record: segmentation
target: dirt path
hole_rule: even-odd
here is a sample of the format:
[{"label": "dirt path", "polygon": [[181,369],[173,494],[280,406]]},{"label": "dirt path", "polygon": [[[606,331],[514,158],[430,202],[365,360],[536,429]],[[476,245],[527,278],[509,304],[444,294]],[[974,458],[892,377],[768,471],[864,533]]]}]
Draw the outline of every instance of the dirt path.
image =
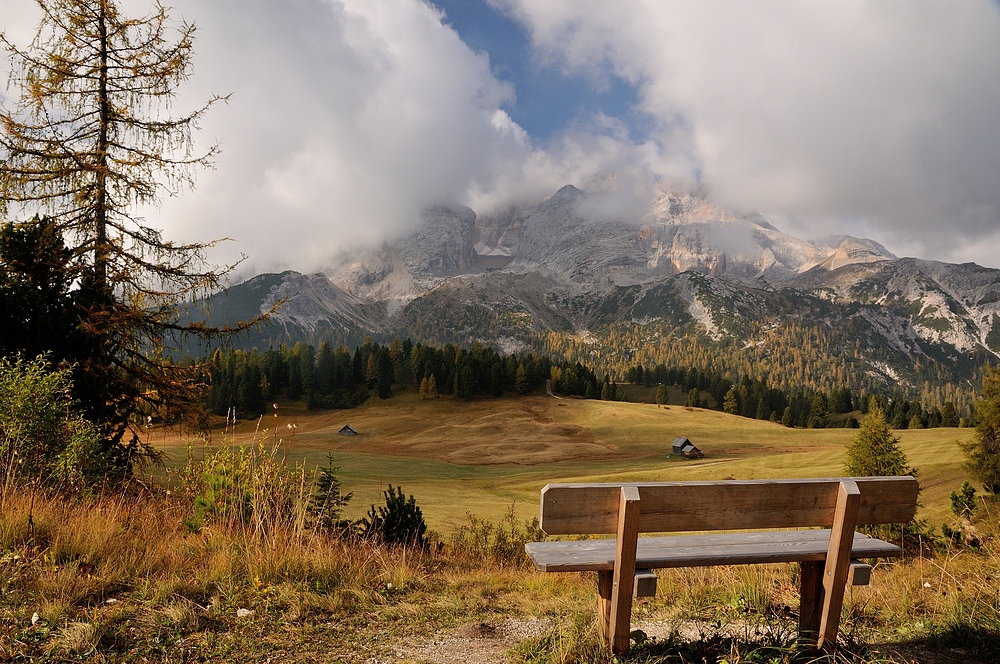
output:
[{"label": "dirt path", "polygon": [[414,662],[438,664],[503,664],[509,661],[507,652],[523,640],[539,635],[551,626],[550,621],[543,619],[523,620],[508,619],[494,622],[481,621],[467,624],[452,630],[443,630],[424,641],[402,646],[396,652],[403,662]]}]

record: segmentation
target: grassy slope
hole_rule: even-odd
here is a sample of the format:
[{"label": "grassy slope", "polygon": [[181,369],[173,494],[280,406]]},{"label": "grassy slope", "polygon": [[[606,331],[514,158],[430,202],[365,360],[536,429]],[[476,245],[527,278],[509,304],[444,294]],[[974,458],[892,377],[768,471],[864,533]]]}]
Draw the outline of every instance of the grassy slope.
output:
[{"label": "grassy slope", "polygon": [[[226,438],[242,442],[280,440],[287,445],[289,461],[304,461],[311,467],[325,463],[328,451],[333,454],[346,490],[355,492],[348,516],[361,516],[369,504],[381,501],[381,491],[391,482],[416,496],[430,527],[446,533],[465,521],[467,511],[492,519],[499,519],[513,500],[520,517],[534,517],[540,488],[553,481],[681,480],[840,476],[845,446],[855,433],[848,429],[805,430],[708,411],[672,406],[536,397],[465,402],[450,400],[422,401],[411,393],[382,402],[375,400],[355,410],[310,412],[293,408],[280,408],[278,417],[237,424],[234,435],[215,435],[215,444]],[[972,431],[959,428],[896,432],[912,466],[916,467],[923,491],[920,515],[933,525],[950,518],[948,495],[965,477],[956,440],[967,439]],[[184,461],[186,440],[162,432],[151,435],[151,443],[168,453],[169,464],[177,466]],[[668,458],[671,440],[680,435],[688,437],[706,453],[706,459],[694,462]],[[350,438],[336,434],[348,422],[363,435]]]}]

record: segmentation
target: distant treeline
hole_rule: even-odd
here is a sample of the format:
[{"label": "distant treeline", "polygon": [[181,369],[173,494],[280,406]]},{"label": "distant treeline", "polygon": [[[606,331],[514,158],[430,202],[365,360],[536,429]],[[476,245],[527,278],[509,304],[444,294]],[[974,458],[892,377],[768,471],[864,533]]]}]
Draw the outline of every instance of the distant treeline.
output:
[{"label": "distant treeline", "polygon": [[415,386],[425,399],[443,395],[466,399],[501,396],[509,393],[527,394],[543,387],[547,379],[553,379],[553,389],[564,395],[598,396],[600,383],[592,371],[578,363],[558,362],[536,354],[503,355],[477,344],[466,350],[451,344],[438,348],[396,339],[384,346],[367,340],[352,352],[344,346],[335,347],[329,342],[321,343],[318,350],[302,342],[265,351],[216,350],[210,358],[211,381],[205,397],[207,408],[220,416],[235,408],[238,417],[251,417],[262,413],[273,399],[281,397],[293,400],[304,400],[309,408],[349,408],[361,404],[373,393],[384,399],[392,396],[394,390]]},{"label": "distant treeline", "polygon": [[[669,367],[660,364],[648,369],[640,365],[630,367],[625,374],[626,382],[649,387],[660,385],[656,401],[666,404],[666,392],[661,386],[676,386],[688,393],[687,405],[715,409],[750,418],[781,422],[784,426],[820,428],[834,423],[844,426],[857,426],[857,420],[848,414],[858,411],[866,414],[872,399],[880,406],[891,426],[897,429],[960,426],[959,416],[953,403],[947,401],[942,409],[934,408],[926,411],[917,400],[908,400],[901,394],[893,396],[863,391],[856,393],[847,387],[835,388],[828,394],[817,390],[801,389],[786,391],[768,386],[762,379],[745,376],[734,382],[716,372],[703,371],[696,368]],[[830,415],[848,415],[836,419]],[[707,392],[709,397],[703,397],[702,392]]]},{"label": "distant treeline", "polygon": [[[238,417],[256,417],[276,398],[304,401],[309,409],[353,408],[374,394],[385,400],[396,390],[417,387],[421,396],[429,400],[442,395],[463,399],[530,393],[542,388],[548,379],[558,394],[608,400],[627,400],[627,390],[606,376],[599,379],[593,370],[578,362],[556,361],[536,353],[504,355],[475,343],[469,350],[449,343],[440,348],[397,339],[386,345],[367,340],[352,351],[342,345],[334,348],[331,342],[322,342],[318,350],[304,342],[268,350],[216,350],[210,358],[211,380],[205,398],[207,409],[222,416],[234,409]],[[640,365],[629,367],[624,376],[626,383],[657,388],[655,401],[668,403],[667,385],[679,388],[688,394],[685,405],[719,410],[750,418],[775,421],[790,427],[856,426],[855,411],[867,412],[871,399],[875,399],[895,429],[960,425],[954,405],[949,402],[941,409],[924,410],[917,400],[866,392],[854,393],[849,387],[836,388],[829,393],[805,388],[787,391],[768,386],[764,379],[745,376],[735,382],[716,372],[659,364],[648,369]]]}]

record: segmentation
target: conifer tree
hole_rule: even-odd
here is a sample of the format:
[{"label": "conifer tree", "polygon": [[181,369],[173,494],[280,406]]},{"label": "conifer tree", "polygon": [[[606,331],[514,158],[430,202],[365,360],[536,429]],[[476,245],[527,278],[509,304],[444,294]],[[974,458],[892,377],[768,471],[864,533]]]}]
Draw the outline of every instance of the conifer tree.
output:
[{"label": "conifer tree", "polygon": [[734,415],[737,414],[739,409],[735,390],[731,388],[726,392],[723,402],[723,408],[724,412]]},{"label": "conifer tree", "polygon": [[908,466],[906,456],[899,446],[899,439],[893,436],[881,408],[874,403],[869,406],[868,413],[862,420],[853,441],[848,445],[845,473],[851,477],[913,475],[914,471]]},{"label": "conifer tree", "polygon": [[700,407],[700,393],[697,387],[692,387],[689,392],[686,404],[689,407]]},{"label": "conifer tree", "polygon": [[173,335],[214,336],[222,331],[186,321],[180,306],[193,297],[216,290],[225,272],[205,263],[205,251],[215,243],[174,243],[138,215],[137,210],[192,185],[196,169],[210,165],[218,147],[195,152],[191,134],[218,96],[188,114],[170,116],[170,104],[177,86],[189,76],[195,26],[182,22],[173,30],[166,8],[156,3],[148,17],[125,17],[116,0],[36,0],[43,16],[32,44],[22,49],[0,34],[0,46],[10,54],[13,67],[7,96],[13,107],[0,106],[0,213],[16,216],[46,215],[66,241],[77,274],[75,304],[78,309],[80,344],[68,359],[75,362],[74,394],[87,417],[97,423],[105,439],[105,452],[126,475],[142,451],[135,424],[139,416],[184,414],[196,410],[202,366],[176,366],[164,361],[162,351]]},{"label": "conifer tree", "polygon": [[966,468],[973,477],[981,482],[984,490],[996,496],[1000,496],[1000,368],[988,367],[983,378],[982,398],[975,403],[976,430],[971,440],[962,447],[967,460]]},{"label": "conifer tree", "polygon": [[530,386],[527,375],[527,372],[523,363],[519,363],[515,375],[515,389],[519,395],[526,395],[530,390]]}]

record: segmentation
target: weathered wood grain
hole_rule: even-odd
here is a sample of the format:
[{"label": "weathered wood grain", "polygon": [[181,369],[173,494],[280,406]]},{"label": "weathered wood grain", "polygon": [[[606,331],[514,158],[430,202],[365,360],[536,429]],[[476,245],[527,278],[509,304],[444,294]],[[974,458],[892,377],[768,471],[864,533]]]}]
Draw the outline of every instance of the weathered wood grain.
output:
[{"label": "weathered wood grain", "polygon": [[631,614],[640,510],[640,498],[638,489],[633,486],[622,486],[620,490],[616,544],[610,620],[611,636],[609,643],[609,648],[612,655],[623,654],[628,652]]},{"label": "weathered wood grain", "polygon": [[834,645],[836,642],[844,596],[852,555],[852,539],[861,493],[857,483],[850,479],[844,479],[840,485],[837,505],[824,572],[824,599],[817,647],[822,648],[828,644]]},{"label": "weathered wood grain", "polygon": [[[549,484],[541,492],[541,528],[548,534],[615,534],[618,522],[618,498],[621,486],[638,487],[642,506],[639,524],[639,532],[666,532],[821,526],[832,526],[841,478],[815,478],[817,479],[613,484]],[[918,486],[915,478],[907,477],[852,478],[857,484],[861,493],[857,519],[857,524],[872,524],[906,522],[914,516]]]},{"label": "weathered wood grain", "polygon": [[[637,543],[636,566],[645,569],[743,564],[815,561],[825,561],[830,541],[830,529],[820,529],[654,537],[640,537]],[[538,570],[549,572],[614,570],[615,539],[595,540],[538,542],[525,544],[525,550]],[[851,552],[853,558],[897,557],[902,554],[898,546],[855,532]]]}]

